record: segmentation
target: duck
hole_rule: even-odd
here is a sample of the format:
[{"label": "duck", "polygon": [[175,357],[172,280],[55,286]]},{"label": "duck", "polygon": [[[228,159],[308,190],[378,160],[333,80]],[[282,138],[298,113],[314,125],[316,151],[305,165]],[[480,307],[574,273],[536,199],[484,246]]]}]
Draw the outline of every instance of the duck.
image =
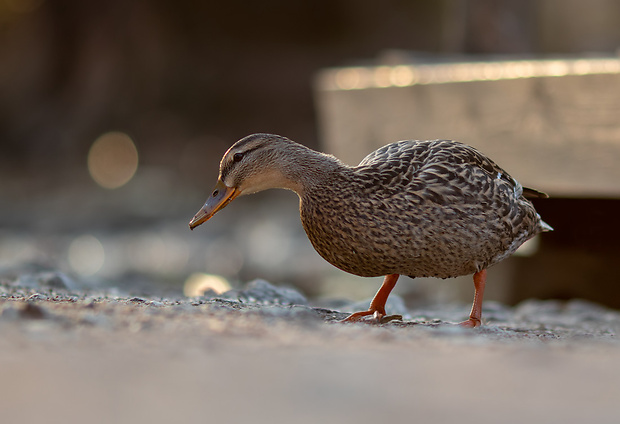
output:
[{"label": "duck", "polygon": [[330,264],[348,273],[363,277],[385,277],[368,310],[352,313],[343,322],[369,321],[382,323],[398,317],[386,315],[385,304],[400,276],[449,278],[473,274],[474,296],[469,318],[458,324],[466,328],[481,326],[482,305],[488,268],[511,255],[527,240],[552,228],[540,218],[530,199],[548,197],[545,193],[523,186],[489,158],[471,146],[453,140],[405,140],[388,144],[369,154],[356,166],[349,166],[332,155],[316,151],[282,136],[260,133],[246,136],[232,145],[221,158],[217,183],[201,209],[194,215],[189,224],[191,230],[204,223],[238,197],[274,188],[293,190],[298,196],[301,223],[314,249]]}]

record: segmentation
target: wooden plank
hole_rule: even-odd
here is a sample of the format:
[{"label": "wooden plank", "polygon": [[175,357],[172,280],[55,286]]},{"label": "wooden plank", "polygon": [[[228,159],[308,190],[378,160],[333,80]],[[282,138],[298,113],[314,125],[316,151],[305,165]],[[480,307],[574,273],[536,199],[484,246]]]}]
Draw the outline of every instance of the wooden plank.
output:
[{"label": "wooden plank", "polygon": [[403,139],[424,139],[449,138],[471,144],[487,154],[525,185],[530,185],[555,196],[572,197],[620,197],[620,60],[616,58],[571,60],[487,62],[335,69],[322,72],[317,79],[316,88],[322,139],[326,150],[348,163],[355,164],[369,152],[387,143]]}]

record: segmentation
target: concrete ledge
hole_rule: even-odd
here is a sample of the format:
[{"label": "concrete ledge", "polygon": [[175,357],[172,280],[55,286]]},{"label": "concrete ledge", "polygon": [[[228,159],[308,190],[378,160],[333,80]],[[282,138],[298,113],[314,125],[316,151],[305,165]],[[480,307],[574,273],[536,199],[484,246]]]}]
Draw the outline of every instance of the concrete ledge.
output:
[{"label": "concrete ledge", "polygon": [[522,183],[561,197],[620,197],[620,58],[609,58],[550,60],[520,60],[481,62],[463,62],[341,68],[322,71],[316,78],[316,93],[324,148],[348,163],[355,164],[371,151],[387,143],[403,139],[455,139],[475,146],[490,156]]}]

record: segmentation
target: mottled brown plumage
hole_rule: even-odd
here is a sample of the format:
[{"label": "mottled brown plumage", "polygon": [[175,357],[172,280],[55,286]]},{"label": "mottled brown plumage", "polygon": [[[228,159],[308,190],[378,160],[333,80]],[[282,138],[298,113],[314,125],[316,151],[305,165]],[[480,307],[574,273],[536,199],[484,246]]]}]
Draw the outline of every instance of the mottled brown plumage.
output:
[{"label": "mottled brown plumage", "polygon": [[[539,216],[526,196],[545,197],[543,193],[530,189],[523,189],[519,183],[492,161],[470,146],[447,140],[419,141],[402,141],[385,146],[370,154],[356,167],[347,166],[334,157],[311,150],[284,137],[266,134],[255,134],[238,141],[225,154],[220,165],[220,176],[215,190],[203,208],[190,223],[191,229],[204,222],[238,195],[274,188],[291,189],[299,195],[301,222],[313,246],[322,257],[335,266],[347,272],[364,277],[404,274],[413,277],[436,277],[443,278],[479,273],[510,255],[524,242],[537,234],[551,229]],[[396,281],[394,277],[373,309],[360,314],[378,313],[379,317],[386,315],[382,305]],[[468,323],[472,326],[479,325],[479,321]]]}]

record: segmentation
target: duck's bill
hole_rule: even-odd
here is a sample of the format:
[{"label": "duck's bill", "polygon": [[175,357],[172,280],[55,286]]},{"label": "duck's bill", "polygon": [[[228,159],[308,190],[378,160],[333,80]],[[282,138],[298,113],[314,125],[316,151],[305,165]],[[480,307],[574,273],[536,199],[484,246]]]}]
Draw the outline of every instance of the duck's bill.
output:
[{"label": "duck's bill", "polygon": [[240,191],[235,188],[227,187],[222,181],[218,181],[211,195],[207,200],[204,205],[196,214],[192,219],[189,224],[191,230],[202,224],[211,218],[216,213],[225,207],[235,198],[240,194]]}]

